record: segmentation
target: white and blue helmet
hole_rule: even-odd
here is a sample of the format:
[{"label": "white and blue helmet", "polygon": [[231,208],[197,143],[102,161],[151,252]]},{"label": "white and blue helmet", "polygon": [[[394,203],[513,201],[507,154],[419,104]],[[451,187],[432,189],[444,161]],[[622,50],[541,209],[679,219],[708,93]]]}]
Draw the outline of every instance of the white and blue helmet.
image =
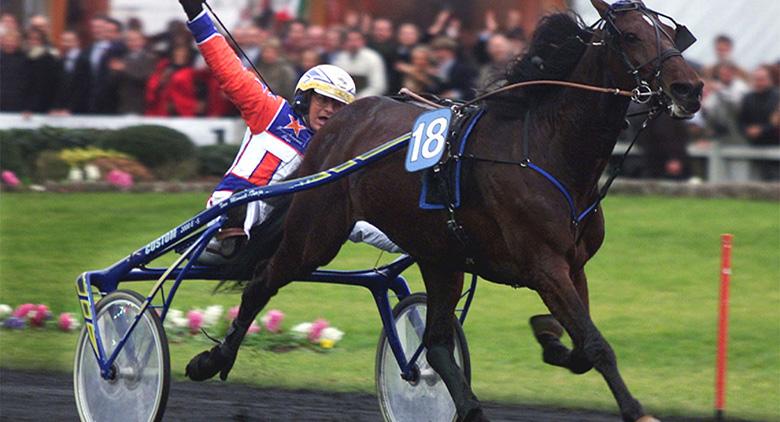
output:
[{"label": "white and blue helmet", "polygon": [[323,64],[314,67],[308,70],[299,80],[295,88],[295,103],[302,101],[303,93],[310,90],[343,103],[348,104],[354,101],[355,97],[356,89],[354,81],[348,73],[335,65]]}]

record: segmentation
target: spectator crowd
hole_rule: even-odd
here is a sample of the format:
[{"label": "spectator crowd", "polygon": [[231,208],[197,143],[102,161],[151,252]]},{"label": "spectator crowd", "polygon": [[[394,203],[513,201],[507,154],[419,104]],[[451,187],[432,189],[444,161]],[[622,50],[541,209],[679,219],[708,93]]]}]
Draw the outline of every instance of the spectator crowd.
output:
[{"label": "spectator crowd", "polygon": [[[143,23],[136,19],[123,23],[108,16],[96,16],[89,23],[89,42],[83,42],[74,30],[61,32],[56,46],[52,41],[50,24],[46,16],[34,16],[22,26],[12,14],[3,14],[0,20],[0,73],[1,77],[0,111],[63,114],[131,114],[155,116],[231,116],[237,113],[223,96],[198,52],[183,21],[171,21],[163,34],[144,34]],[[472,98],[477,90],[498,82],[510,60],[524,50],[525,36],[519,11],[510,11],[501,30],[493,13],[489,13],[478,39],[467,49],[461,41],[460,21],[448,11],[442,11],[425,31],[411,23],[396,24],[389,20],[352,12],[346,15],[343,23],[326,27],[295,20],[283,21],[264,15],[242,21],[230,31],[247,55],[241,59],[246,67],[255,66],[276,93],[290,99],[299,76],[313,65],[326,63],[335,64],[350,73],[356,82],[359,97],[392,94],[405,87],[454,99]]]},{"label": "spectator crowd", "polygon": [[[108,16],[93,17],[89,23],[89,42],[84,42],[74,30],[61,32],[56,46],[52,43],[50,23],[45,16],[33,16],[23,26],[11,14],[2,14],[0,24],[0,111],[63,114],[130,114],[154,116],[232,116],[238,114],[224,96],[202,60],[183,21],[171,21],[164,33],[147,35],[138,19],[121,22]],[[478,33],[462,31],[460,19],[444,9],[426,29],[409,22],[398,23],[353,11],[346,14],[341,23],[325,27],[295,19],[281,20],[266,12],[243,20],[230,30],[248,57],[242,59],[246,67],[255,66],[275,92],[291,100],[298,76],[314,65],[330,62],[352,74],[357,86],[357,97],[392,94],[404,87],[453,99],[467,99],[500,83],[508,63],[524,51],[528,34],[522,26],[522,16],[517,9],[503,12],[501,22],[489,10]],[[702,109],[691,127],[686,127],[684,137],[714,137],[725,143],[780,146],[780,72],[777,63],[745,71],[732,56],[734,42],[725,35],[715,39],[717,63],[699,68],[705,83]],[[659,177],[681,175],[682,167],[661,154]]]}]

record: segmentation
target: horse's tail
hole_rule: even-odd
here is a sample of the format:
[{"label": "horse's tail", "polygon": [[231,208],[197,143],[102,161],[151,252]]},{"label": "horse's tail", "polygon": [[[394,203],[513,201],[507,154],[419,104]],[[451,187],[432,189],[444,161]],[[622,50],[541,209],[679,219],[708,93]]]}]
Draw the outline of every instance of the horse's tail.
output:
[{"label": "horse's tail", "polygon": [[282,239],[285,217],[292,199],[292,195],[284,195],[267,201],[273,208],[266,220],[252,228],[247,243],[233,259],[221,269],[223,280],[214,288],[215,292],[241,290],[245,284],[263,271],[270,258],[276,251]]}]

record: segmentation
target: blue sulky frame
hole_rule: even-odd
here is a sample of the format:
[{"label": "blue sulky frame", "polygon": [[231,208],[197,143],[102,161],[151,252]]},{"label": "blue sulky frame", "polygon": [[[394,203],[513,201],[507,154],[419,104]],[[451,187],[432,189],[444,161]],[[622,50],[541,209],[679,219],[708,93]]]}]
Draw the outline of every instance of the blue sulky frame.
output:
[{"label": "blue sulky frame", "polygon": [[[114,376],[112,366],[144,312],[149,308],[160,309],[160,319],[164,320],[177,290],[183,280],[221,280],[220,274],[214,267],[200,266],[195,264],[208,242],[224,222],[227,210],[250,202],[309,189],[338,180],[397,151],[406,145],[411,135],[407,133],[340,165],[313,175],[276,184],[247,190],[235,195],[213,207],[205,210],[161,236],[122,260],[103,270],[85,272],[77,279],[76,288],[88,335],[103,378],[108,379]],[[408,361],[397,334],[388,293],[391,289],[400,301],[411,294],[407,282],[400,274],[415,262],[411,257],[404,255],[387,265],[379,268],[362,271],[316,271],[302,281],[359,286],[369,289],[375,301],[392,351],[402,371],[401,376],[409,381],[416,376],[416,361],[424,348],[421,344]],[[157,280],[147,297],[138,315],[109,357],[103,346],[99,326],[95,324],[96,306],[93,287],[103,295],[116,290],[121,281],[150,281]],[[148,264],[161,256],[175,250],[182,253],[168,268],[149,268]],[[477,277],[473,275],[470,288],[463,294],[465,301],[458,320],[463,324],[475,292]],[[166,295],[163,289],[164,283],[173,279],[173,284]],[[153,301],[159,294],[163,303],[155,306]]]}]

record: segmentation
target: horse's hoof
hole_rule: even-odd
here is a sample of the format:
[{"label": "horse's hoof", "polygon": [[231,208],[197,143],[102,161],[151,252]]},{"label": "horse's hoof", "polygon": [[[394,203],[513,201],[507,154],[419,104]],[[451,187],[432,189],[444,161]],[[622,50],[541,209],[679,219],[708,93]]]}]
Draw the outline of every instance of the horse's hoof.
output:
[{"label": "horse's hoof", "polygon": [[481,408],[474,408],[469,411],[463,419],[463,422],[489,422],[489,420],[484,414]]},{"label": "horse's hoof", "polygon": [[217,345],[210,350],[202,352],[191,359],[186,368],[185,375],[193,381],[203,381],[211,378],[220,372],[220,377],[223,381],[227,379],[227,376],[233,365],[236,356],[228,356],[224,353],[221,345]]},{"label": "horse's hoof", "polygon": [[636,420],[636,422],[661,422],[661,421],[649,415],[645,415]]},{"label": "horse's hoof", "polygon": [[563,334],[563,328],[557,320],[551,315],[547,314],[545,315],[535,315],[530,318],[529,322],[536,337],[546,334],[553,336],[556,338],[561,338]]}]

